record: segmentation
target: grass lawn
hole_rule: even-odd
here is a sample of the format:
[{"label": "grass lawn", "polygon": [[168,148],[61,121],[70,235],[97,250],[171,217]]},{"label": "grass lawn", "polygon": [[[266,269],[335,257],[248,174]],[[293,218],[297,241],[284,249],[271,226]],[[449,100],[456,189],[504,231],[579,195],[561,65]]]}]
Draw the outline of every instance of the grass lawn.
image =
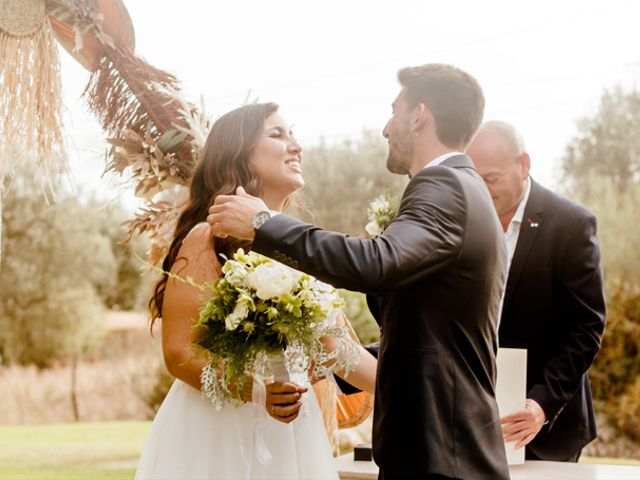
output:
[{"label": "grass lawn", "polygon": [[27,426],[0,426],[0,480],[129,480],[133,478],[136,462],[146,437],[151,422],[101,422],[91,423]]},{"label": "grass lawn", "polygon": [[640,466],[640,460],[634,459],[619,458],[603,457],[594,457],[582,456],[579,461],[579,463],[596,464],[604,464],[621,465],[636,466]]}]

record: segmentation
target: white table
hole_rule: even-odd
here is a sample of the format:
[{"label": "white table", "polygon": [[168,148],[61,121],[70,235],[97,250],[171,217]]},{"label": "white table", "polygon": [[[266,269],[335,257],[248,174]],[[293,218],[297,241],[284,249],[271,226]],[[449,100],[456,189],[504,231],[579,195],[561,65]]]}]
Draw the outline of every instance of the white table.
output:
[{"label": "white table", "polygon": [[[640,467],[600,464],[588,464],[541,461],[527,461],[522,465],[516,465],[510,466],[511,480],[640,480]],[[340,480],[377,480],[378,466],[373,462],[354,461],[352,452],[336,459]]]}]

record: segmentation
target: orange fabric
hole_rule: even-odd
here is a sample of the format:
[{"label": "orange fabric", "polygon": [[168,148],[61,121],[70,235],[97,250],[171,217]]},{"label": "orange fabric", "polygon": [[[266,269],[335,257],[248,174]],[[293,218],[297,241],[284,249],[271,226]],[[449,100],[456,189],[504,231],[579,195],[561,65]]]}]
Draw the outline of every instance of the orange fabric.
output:
[{"label": "orange fabric", "polygon": [[342,429],[355,427],[361,423],[371,415],[373,408],[373,402],[374,396],[366,391],[349,395],[338,394],[336,398],[336,409],[338,428]]}]

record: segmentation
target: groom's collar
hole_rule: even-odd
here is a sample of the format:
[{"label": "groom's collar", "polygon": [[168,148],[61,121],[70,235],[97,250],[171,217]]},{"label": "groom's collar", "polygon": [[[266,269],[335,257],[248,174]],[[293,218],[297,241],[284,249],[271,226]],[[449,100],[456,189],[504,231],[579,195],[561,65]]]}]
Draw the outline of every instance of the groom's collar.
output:
[{"label": "groom's collar", "polygon": [[[470,157],[463,153],[457,152],[451,152],[451,154],[445,154],[447,155],[445,159],[441,161],[439,165],[448,167],[453,168],[469,168],[475,170],[475,167]],[[421,173],[429,170],[428,166],[429,167],[437,166],[431,162],[426,166],[416,173],[416,176],[421,174]]]},{"label": "groom's collar", "polygon": [[448,157],[442,164],[442,165],[454,168],[471,168],[475,170],[475,167],[470,157],[466,154],[457,152],[457,154],[453,156]]},{"label": "groom's collar", "polygon": [[421,169],[423,170],[427,168],[434,167],[441,164],[450,158],[456,156],[465,155],[461,152],[455,151],[453,152],[448,152],[439,156],[432,160],[426,165]]}]

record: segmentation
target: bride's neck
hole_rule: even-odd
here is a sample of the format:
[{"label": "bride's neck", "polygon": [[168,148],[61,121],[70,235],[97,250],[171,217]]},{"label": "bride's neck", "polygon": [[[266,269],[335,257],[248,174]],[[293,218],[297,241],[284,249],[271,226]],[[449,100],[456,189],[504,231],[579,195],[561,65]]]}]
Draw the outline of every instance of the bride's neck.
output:
[{"label": "bride's neck", "polygon": [[264,192],[262,198],[270,210],[281,212],[283,211],[285,203],[287,197],[282,195],[271,192]]}]

